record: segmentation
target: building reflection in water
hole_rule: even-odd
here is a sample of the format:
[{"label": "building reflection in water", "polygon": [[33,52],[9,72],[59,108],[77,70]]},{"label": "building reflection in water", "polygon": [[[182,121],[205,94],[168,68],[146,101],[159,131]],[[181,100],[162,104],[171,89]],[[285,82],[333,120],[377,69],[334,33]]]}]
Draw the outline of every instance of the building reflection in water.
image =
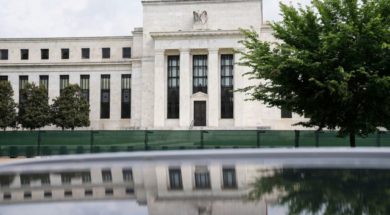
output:
[{"label": "building reflection in water", "polygon": [[0,205],[19,204],[27,204],[58,202],[89,202],[97,200],[122,200],[135,201],[138,205],[146,207],[150,215],[158,214],[181,215],[189,214],[200,215],[210,215],[214,214],[235,215],[240,214],[244,215],[261,214],[266,214],[265,201],[248,202],[246,198],[251,184],[258,175],[258,170],[262,166],[255,165],[233,164],[229,165],[219,164],[193,164],[189,163],[178,165],[153,164],[143,165],[128,165],[120,164],[112,166],[97,166],[66,169],[55,168],[55,171],[36,168],[32,170],[20,172],[6,172],[0,173]]},{"label": "building reflection in water", "polygon": [[[372,215],[390,214],[390,171],[371,169],[315,169],[311,168],[299,169],[295,168],[283,169],[278,166],[272,166],[254,162],[218,162],[210,163],[199,161],[173,162],[169,163],[163,162],[117,162],[113,164],[81,165],[71,168],[52,165],[50,169],[43,166],[31,168],[27,171],[14,171],[0,172],[0,205],[14,205],[57,202],[93,202],[97,200],[109,201],[124,200],[142,207],[147,208],[149,215],[229,215],[304,214],[365,214]],[[275,212],[278,207],[284,212]]]}]

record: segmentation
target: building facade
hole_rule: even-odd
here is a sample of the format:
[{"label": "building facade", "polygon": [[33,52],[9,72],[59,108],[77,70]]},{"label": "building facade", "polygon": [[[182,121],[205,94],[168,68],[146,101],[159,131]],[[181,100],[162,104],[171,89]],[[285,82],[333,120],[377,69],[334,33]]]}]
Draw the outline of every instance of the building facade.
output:
[{"label": "building facade", "polygon": [[270,108],[260,102],[247,101],[248,96],[234,91],[255,83],[242,75],[250,70],[237,64],[241,56],[234,51],[243,49],[239,41],[243,39],[240,28],[247,29],[252,28],[258,32],[262,40],[273,41],[271,29],[262,23],[262,0],[143,0],[143,27],[134,29],[131,36],[117,37],[69,38],[44,38],[0,39],[0,79],[11,81],[15,94],[15,101],[19,102],[19,92],[27,81],[47,86],[50,101],[60,95],[60,91],[70,83],[80,85],[90,104],[91,127],[84,129],[105,130],[150,129],[273,129],[285,130],[298,129],[291,125],[305,119],[303,117],[275,108]]}]

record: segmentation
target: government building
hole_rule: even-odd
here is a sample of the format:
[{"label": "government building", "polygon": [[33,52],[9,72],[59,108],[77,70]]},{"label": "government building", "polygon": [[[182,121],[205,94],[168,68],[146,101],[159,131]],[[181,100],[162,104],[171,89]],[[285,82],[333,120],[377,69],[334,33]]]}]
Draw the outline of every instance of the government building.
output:
[{"label": "government building", "polygon": [[[133,29],[132,36],[98,37],[39,38],[0,38],[0,79],[10,81],[14,90],[15,101],[19,103],[19,94],[28,82],[46,86],[50,102],[60,95],[61,90],[70,84],[79,84],[83,95],[90,103],[90,114],[91,126],[83,129],[104,130],[164,129],[173,130],[204,129],[267,129],[288,130],[297,129],[291,125],[305,119],[301,116],[275,108],[270,108],[260,102],[248,101],[248,95],[233,91],[257,83],[242,74],[251,70],[237,64],[241,57],[234,50],[244,50],[239,41],[244,38],[239,29],[247,29],[252,28],[258,32],[263,41],[274,41],[270,27],[262,21],[262,0],[143,0],[143,27]],[[44,129],[57,129],[52,126]]]}]

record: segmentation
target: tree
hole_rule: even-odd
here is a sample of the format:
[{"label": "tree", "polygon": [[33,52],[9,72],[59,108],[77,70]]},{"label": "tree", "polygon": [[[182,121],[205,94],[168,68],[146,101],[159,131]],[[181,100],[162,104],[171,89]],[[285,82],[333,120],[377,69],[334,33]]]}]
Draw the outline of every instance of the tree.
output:
[{"label": "tree", "polygon": [[10,82],[6,81],[0,81],[0,128],[4,130],[5,131],[7,127],[15,127],[16,125],[16,121],[17,117],[16,112],[16,108],[17,106],[13,98],[14,93],[11,85]]},{"label": "tree", "polygon": [[80,87],[77,85],[70,85],[64,89],[59,97],[53,100],[53,103],[51,107],[52,117],[52,121],[54,125],[63,129],[70,129],[74,130],[74,128],[79,127],[86,127],[90,125],[89,115],[90,111],[90,108],[88,103],[82,96]]},{"label": "tree", "polygon": [[320,130],[324,128],[334,130],[338,129],[338,135],[343,137],[349,135],[351,147],[356,147],[355,139],[356,135],[364,137],[382,128],[390,129],[390,0],[313,0],[311,7],[302,7],[296,8],[280,3],[283,21],[270,24],[277,42],[272,43],[260,41],[259,36],[254,30],[242,30],[246,38],[241,42],[247,50],[239,52],[243,55],[240,64],[252,68],[246,75],[253,79],[259,79],[261,83],[239,90],[249,94],[252,99],[262,101],[269,106],[283,108],[310,118],[308,122],[301,122],[297,124],[309,127],[316,127]]},{"label": "tree", "polygon": [[276,195],[279,205],[286,206],[290,215],[306,214],[343,215],[385,215],[390,214],[390,194],[389,190],[390,184],[390,171],[383,169],[305,169],[290,169],[264,170],[263,176],[256,179],[252,185],[248,197],[251,201],[257,201],[270,194],[272,196]]},{"label": "tree", "polygon": [[46,126],[50,124],[50,107],[48,103],[48,96],[46,88],[43,86],[36,86],[34,83],[32,84],[27,83],[25,89],[21,90],[19,109],[19,113],[18,120],[22,127],[32,130]]}]

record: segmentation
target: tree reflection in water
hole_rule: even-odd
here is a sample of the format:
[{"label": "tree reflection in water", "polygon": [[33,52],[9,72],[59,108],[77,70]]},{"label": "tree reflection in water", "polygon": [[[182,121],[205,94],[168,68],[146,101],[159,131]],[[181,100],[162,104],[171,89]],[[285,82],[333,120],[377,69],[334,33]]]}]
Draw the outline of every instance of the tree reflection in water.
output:
[{"label": "tree reflection in water", "polygon": [[256,179],[249,195],[250,200],[258,200],[268,194],[273,194],[277,193],[279,204],[285,206],[288,210],[290,215],[307,214],[346,215],[390,215],[390,170],[342,169],[282,169],[280,170],[273,170]]}]

